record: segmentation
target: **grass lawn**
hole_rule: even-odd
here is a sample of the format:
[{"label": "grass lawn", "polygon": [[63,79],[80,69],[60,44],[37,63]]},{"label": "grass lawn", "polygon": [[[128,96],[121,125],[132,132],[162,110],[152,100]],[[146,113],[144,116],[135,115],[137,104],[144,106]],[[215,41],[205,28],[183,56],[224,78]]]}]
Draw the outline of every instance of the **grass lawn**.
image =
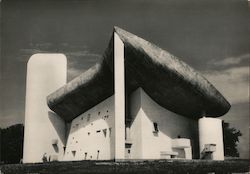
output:
[{"label": "grass lawn", "polygon": [[144,174],[153,173],[151,174],[160,173],[170,174],[179,173],[183,174],[188,173],[200,174],[211,172],[222,174],[227,173],[244,173],[249,172],[250,166],[250,160],[230,160],[220,161],[198,160],[135,160],[131,161],[121,161],[117,162],[111,161],[84,161],[56,162],[24,164],[11,164],[1,165],[0,168],[1,172],[5,174],[70,174],[103,173],[140,173]]}]

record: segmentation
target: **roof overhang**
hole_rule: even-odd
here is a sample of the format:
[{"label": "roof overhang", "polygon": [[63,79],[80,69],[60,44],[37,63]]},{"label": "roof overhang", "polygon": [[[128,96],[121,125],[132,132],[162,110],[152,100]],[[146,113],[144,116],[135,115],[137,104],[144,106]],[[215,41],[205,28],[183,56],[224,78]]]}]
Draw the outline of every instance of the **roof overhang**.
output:
[{"label": "roof overhang", "polygon": [[[117,27],[113,29],[124,43],[125,59],[126,92],[129,93],[138,87],[142,87],[149,96],[161,106],[175,113],[191,118],[199,118],[205,112],[207,116],[216,117],[224,115],[230,109],[230,105],[226,99],[217,91],[213,85],[200,74],[188,65],[166,51],[147,41],[139,37]],[[47,97],[47,102],[49,107],[66,121],[70,121],[110,96],[114,94],[114,83],[113,64],[114,56],[113,34],[110,42],[103,56],[103,60]]]}]

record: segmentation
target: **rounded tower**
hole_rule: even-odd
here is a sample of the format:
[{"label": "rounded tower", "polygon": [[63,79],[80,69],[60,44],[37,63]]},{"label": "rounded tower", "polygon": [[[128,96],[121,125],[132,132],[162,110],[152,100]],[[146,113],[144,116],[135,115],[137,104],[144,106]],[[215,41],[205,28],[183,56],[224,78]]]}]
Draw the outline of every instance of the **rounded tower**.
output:
[{"label": "rounded tower", "polygon": [[46,97],[53,92],[65,84],[66,84],[66,76],[67,62],[66,57],[62,54],[36,54],[32,55],[28,62],[27,67],[26,90],[25,117],[24,147],[23,152],[23,163],[30,163],[53,160],[60,160],[63,155],[65,143],[65,122],[57,115],[52,111],[51,111],[47,105]]},{"label": "rounded tower", "polygon": [[224,160],[224,146],[223,139],[222,120],[220,120],[222,119],[202,117],[204,118],[200,118],[198,122],[199,128],[199,137],[200,153],[200,157],[205,159],[220,160]]}]

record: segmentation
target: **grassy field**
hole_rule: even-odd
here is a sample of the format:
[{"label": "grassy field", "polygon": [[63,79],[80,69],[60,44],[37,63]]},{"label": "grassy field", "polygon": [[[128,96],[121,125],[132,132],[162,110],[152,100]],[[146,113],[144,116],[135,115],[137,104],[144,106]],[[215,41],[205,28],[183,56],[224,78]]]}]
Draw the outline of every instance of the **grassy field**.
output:
[{"label": "grassy field", "polygon": [[144,160],[146,161],[138,160],[132,161],[123,161],[119,162],[109,161],[93,161],[59,162],[42,163],[24,164],[17,164],[1,165],[0,168],[1,172],[5,174],[69,174],[77,174],[110,173],[138,173],[149,174],[161,173],[170,174],[179,173],[183,174],[187,173],[191,174],[201,174],[211,172],[222,174],[227,173],[244,173],[249,172],[250,164],[250,160],[231,160],[219,161],[197,160]]}]

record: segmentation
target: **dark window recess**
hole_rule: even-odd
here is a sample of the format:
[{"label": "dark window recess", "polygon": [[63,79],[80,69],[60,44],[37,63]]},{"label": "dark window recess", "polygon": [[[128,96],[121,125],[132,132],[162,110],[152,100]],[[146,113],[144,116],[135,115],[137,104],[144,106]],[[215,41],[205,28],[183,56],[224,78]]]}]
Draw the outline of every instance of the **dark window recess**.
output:
[{"label": "dark window recess", "polygon": [[111,134],[112,128],[109,128],[109,137],[111,137]]},{"label": "dark window recess", "polygon": [[78,143],[78,141],[75,142]]},{"label": "dark window recess", "polygon": [[88,135],[90,135],[90,132],[88,132]]},{"label": "dark window recess", "polygon": [[81,117],[81,120],[83,120],[83,117]]},{"label": "dark window recess", "polygon": [[85,152],[84,154],[84,158],[86,161],[87,157],[87,152]]},{"label": "dark window recess", "polygon": [[102,130],[97,130],[96,133],[100,133],[101,131]]},{"label": "dark window recess", "polygon": [[98,112],[98,115],[100,115],[100,112]]},{"label": "dark window recess", "polygon": [[103,129],[103,133],[106,138],[107,133],[107,129]]},{"label": "dark window recess", "polygon": [[73,156],[75,157],[76,153],[76,151],[72,151]]},{"label": "dark window recess", "polygon": [[158,125],[155,121],[153,124],[154,128],[154,131],[152,132],[156,133],[159,132]]},{"label": "dark window recess", "polygon": [[97,161],[99,158],[99,152],[101,151],[97,150]]},{"label": "dark window recess", "polygon": [[107,114],[109,112],[107,109]]}]

